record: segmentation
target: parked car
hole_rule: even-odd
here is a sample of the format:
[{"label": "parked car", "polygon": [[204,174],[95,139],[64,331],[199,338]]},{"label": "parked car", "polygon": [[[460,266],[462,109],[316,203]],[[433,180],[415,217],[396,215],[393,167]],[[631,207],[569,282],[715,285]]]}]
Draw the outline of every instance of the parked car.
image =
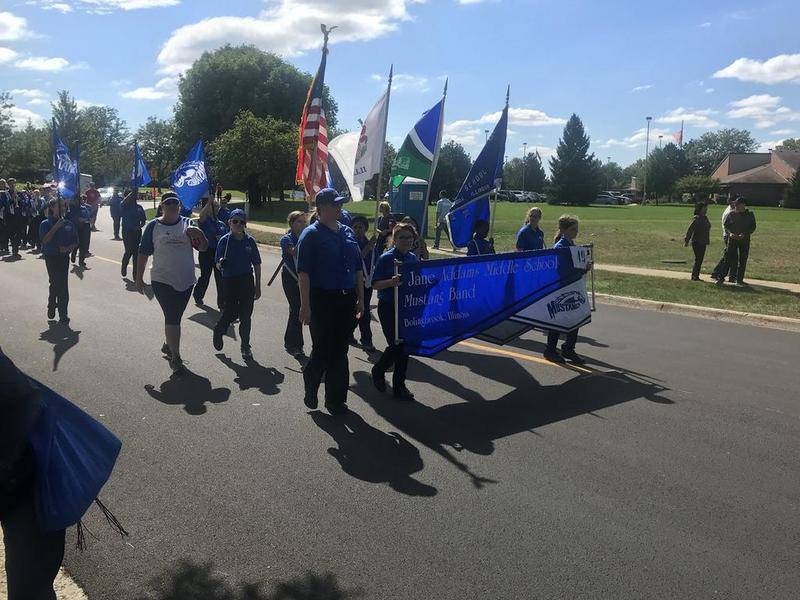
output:
[{"label": "parked car", "polygon": [[515,202],[519,201],[516,195],[512,192],[508,190],[501,190],[497,192],[497,201]]},{"label": "parked car", "polygon": [[610,205],[621,205],[625,203],[619,196],[613,195],[607,192],[601,192],[596,198],[593,203],[595,204]]},{"label": "parked car", "polygon": [[96,189],[100,195],[100,204],[101,206],[110,204],[110,201],[114,193],[114,187],[104,187]]}]

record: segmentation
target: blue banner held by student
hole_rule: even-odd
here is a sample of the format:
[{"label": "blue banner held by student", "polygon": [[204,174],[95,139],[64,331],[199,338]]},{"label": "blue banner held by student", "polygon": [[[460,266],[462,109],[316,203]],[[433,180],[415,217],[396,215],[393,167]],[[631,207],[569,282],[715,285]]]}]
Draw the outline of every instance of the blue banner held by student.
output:
[{"label": "blue banner held by student", "polygon": [[[581,286],[587,263],[585,248],[567,248],[427,261],[401,266],[402,285],[399,289],[398,315],[399,337],[412,355],[431,356],[462,340],[470,338],[566,288],[570,291],[583,287],[582,300],[576,298],[558,300],[547,313],[556,325],[567,312],[589,309],[585,299],[585,286]],[[589,320],[584,316],[580,317],[581,325]]]},{"label": "blue banner held by student", "polygon": [[185,161],[179,166],[173,174],[171,187],[177,194],[183,206],[188,209],[193,209],[201,200],[206,193],[211,194],[211,189],[206,166],[206,159],[203,140],[199,140],[188,154]]},{"label": "blue banner held by student", "polygon": [[151,183],[152,179],[143,158],[138,142],[134,142],[134,159],[131,177],[131,187],[133,188],[144,187]]}]

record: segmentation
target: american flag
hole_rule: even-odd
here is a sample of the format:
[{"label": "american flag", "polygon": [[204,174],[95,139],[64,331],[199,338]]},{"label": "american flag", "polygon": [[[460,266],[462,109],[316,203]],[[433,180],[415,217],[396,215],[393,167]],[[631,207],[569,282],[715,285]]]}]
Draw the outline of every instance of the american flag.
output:
[{"label": "american flag", "polygon": [[319,67],[309,89],[301,120],[299,136],[298,161],[296,177],[297,182],[303,184],[307,197],[312,198],[321,189],[327,187],[328,141],[326,120],[323,102],[323,91],[326,62],[327,47],[324,47]]}]

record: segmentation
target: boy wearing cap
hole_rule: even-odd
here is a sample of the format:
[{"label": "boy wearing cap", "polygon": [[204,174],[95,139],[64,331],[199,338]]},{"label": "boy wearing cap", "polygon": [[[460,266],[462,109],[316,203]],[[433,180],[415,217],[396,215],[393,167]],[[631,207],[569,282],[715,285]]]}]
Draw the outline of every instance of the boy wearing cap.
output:
[{"label": "boy wearing cap", "polygon": [[348,353],[350,339],[357,320],[363,312],[363,272],[360,249],[352,230],[339,222],[341,206],[345,199],[333,188],[324,188],[318,192],[315,198],[318,220],[304,230],[299,239],[297,254],[297,267],[301,298],[300,321],[310,326],[312,341],[311,357],[303,372],[305,388],[304,402],[309,409],[316,409],[318,404],[317,394],[323,375],[325,376],[325,406],[331,414],[341,414],[347,411],[346,402],[349,378]]},{"label": "boy wearing cap", "polygon": [[[223,336],[234,319],[238,317],[240,321],[239,330],[242,357],[246,360],[252,359],[250,340],[251,320],[254,301],[261,297],[261,258],[255,240],[245,232],[246,216],[244,210],[236,209],[231,211],[228,223],[231,232],[221,237],[216,248],[215,260],[222,275],[225,303],[223,312],[213,331],[213,346],[220,352],[223,348]],[[255,282],[252,276],[255,272]]]}]

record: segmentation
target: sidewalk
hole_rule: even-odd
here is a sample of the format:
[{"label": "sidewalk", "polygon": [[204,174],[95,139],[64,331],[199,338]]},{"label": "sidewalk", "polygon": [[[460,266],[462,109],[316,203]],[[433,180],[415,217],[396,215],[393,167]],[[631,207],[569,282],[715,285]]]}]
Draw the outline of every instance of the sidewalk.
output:
[{"label": "sidewalk", "polygon": [[[687,279],[690,274],[686,272],[616,265],[596,264],[595,270],[653,277],[659,277],[673,279]],[[800,284],[753,279],[747,278],[746,282],[751,286],[762,287],[786,291],[800,295]],[[282,235],[286,232],[285,228],[264,225],[256,223],[248,223],[248,228],[260,231]],[[436,249],[429,245],[429,253],[444,257],[450,257],[464,254],[457,251]]]}]

